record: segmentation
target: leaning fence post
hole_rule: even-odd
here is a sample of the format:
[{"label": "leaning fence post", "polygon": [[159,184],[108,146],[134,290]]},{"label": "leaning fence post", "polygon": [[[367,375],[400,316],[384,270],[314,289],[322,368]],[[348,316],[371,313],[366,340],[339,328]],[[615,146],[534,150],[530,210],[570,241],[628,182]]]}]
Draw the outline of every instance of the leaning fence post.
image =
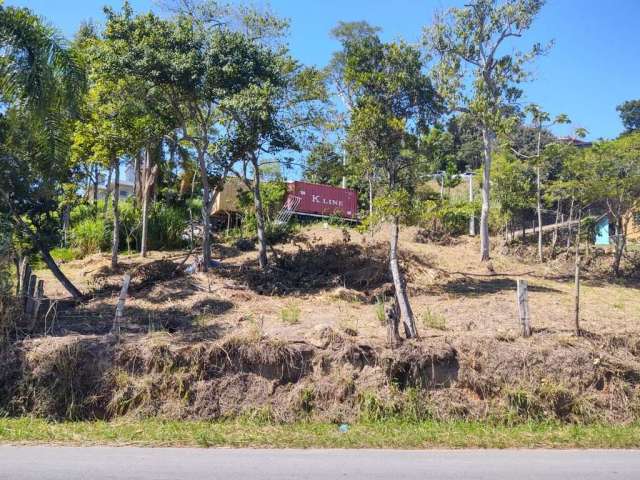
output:
[{"label": "leaning fence post", "polygon": [[519,279],[517,281],[517,297],[519,318],[522,329],[522,333],[525,338],[531,336],[531,331],[528,300],[528,290],[527,281]]},{"label": "leaning fence post", "polygon": [[126,273],[123,278],[123,284],[120,293],[116,308],[112,333],[116,334],[120,334],[120,320],[123,315],[124,307],[131,277],[129,273]]}]

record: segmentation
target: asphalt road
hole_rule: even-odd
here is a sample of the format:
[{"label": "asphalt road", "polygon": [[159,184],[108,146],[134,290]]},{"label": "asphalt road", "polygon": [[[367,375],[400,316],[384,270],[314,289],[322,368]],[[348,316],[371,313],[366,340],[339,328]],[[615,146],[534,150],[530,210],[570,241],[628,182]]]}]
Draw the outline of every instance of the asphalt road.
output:
[{"label": "asphalt road", "polygon": [[461,450],[457,451],[303,450],[197,449],[162,449],[94,447],[88,448],[33,446],[0,446],[0,479],[23,480],[89,480],[126,479],[141,480],[222,479],[226,480],[295,479],[329,480],[346,478],[350,480],[405,479],[450,479],[525,480],[529,479],[562,480],[578,479],[583,480],[640,479],[640,451],[574,450]]}]

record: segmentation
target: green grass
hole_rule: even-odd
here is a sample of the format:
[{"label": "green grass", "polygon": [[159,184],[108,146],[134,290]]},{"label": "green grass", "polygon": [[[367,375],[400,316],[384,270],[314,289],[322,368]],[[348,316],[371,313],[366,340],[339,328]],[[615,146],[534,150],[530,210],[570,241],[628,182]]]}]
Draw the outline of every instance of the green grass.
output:
[{"label": "green grass", "polygon": [[335,424],[307,422],[280,425],[257,421],[241,420],[218,422],[196,421],[165,421],[161,420],[74,422],[55,423],[39,419],[25,418],[9,419],[0,419],[0,443],[49,443],[82,445],[97,444],[157,446],[312,448],[401,448],[408,449],[431,448],[539,448],[543,447],[572,448],[640,448],[640,424],[628,426],[598,425],[572,425],[549,423],[530,423],[513,426],[498,425],[476,422],[431,422],[409,423],[396,422],[364,423],[352,425],[347,433],[341,433]]},{"label": "green grass", "polygon": [[299,306],[293,302],[289,302],[286,306],[281,309],[281,319],[283,323],[291,325],[299,324],[301,311]]},{"label": "green grass", "polygon": [[442,315],[438,313],[432,312],[429,308],[426,311],[422,313],[421,319],[423,324],[426,328],[429,328],[443,331],[447,329],[446,324],[446,318]]}]

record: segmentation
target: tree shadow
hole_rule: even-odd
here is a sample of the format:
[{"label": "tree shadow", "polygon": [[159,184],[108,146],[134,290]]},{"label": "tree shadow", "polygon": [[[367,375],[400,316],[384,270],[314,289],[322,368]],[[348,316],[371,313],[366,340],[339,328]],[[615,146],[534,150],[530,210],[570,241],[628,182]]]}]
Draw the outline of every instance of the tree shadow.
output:
[{"label": "tree shadow", "polygon": [[[234,304],[227,300],[211,298],[198,302],[187,310],[182,308],[143,308],[136,306],[126,306],[119,324],[119,328],[122,333],[136,333],[140,334],[164,331],[171,333],[206,333],[210,337],[217,337],[222,334],[224,329],[221,325],[205,325],[198,322],[202,315],[220,315],[233,308]],[[55,336],[62,336],[79,334],[84,335],[104,335],[110,333],[114,327],[115,309],[112,304],[100,303],[81,305],[60,310],[49,321],[49,325],[34,334],[36,336],[44,334]]]},{"label": "tree shadow", "polygon": [[[220,276],[239,282],[261,295],[282,295],[315,293],[332,288],[341,287],[366,292],[376,289],[391,281],[388,263],[388,253],[386,245],[380,244],[363,246],[344,242],[337,242],[327,245],[312,245],[300,246],[296,252],[279,252],[268,271],[262,271],[255,260],[247,262],[240,266],[222,265],[216,271]],[[408,274],[429,264],[426,260],[415,255],[403,254],[400,260]]]},{"label": "tree shadow", "polygon": [[[478,296],[494,294],[504,291],[515,291],[517,287],[516,281],[508,278],[494,278],[480,279],[464,277],[449,282],[439,287],[440,292],[461,296]],[[528,291],[533,292],[556,293],[565,293],[560,290],[554,288],[532,284],[528,284]]]}]

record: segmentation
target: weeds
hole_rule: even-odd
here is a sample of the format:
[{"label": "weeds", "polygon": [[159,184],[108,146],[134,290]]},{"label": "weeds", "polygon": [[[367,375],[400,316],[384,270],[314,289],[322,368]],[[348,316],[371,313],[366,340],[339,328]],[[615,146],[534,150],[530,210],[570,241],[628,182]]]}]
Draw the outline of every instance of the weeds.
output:
[{"label": "weeds", "polygon": [[386,324],[385,301],[384,296],[378,296],[376,299],[376,303],[375,310],[376,318],[379,324],[384,326]]},{"label": "weeds", "polygon": [[283,323],[290,325],[294,325],[299,323],[301,311],[299,306],[293,302],[289,302],[286,306],[282,308],[281,313],[281,319]]},{"label": "weeds", "polygon": [[427,421],[418,423],[410,423],[394,421],[352,424],[348,433],[340,433],[335,424],[304,421],[291,424],[276,424],[264,421],[263,412],[253,416],[248,416],[241,420],[216,422],[206,421],[170,421],[157,419],[111,422],[71,422],[57,423],[31,418],[0,418],[0,442],[16,443],[27,442],[43,443],[50,442],[79,445],[117,445],[201,447],[338,448],[518,448],[638,448],[640,428],[637,424],[618,426],[596,424],[587,426],[561,424],[550,422],[531,422],[513,426],[468,421],[446,422]]},{"label": "weeds", "polygon": [[307,386],[300,390],[297,404],[300,410],[306,414],[310,414],[314,408],[314,404],[316,397],[315,387],[311,386]]},{"label": "weeds", "polygon": [[443,331],[447,329],[446,320],[444,316],[435,312],[432,312],[429,308],[422,314],[421,318],[423,325],[427,328],[429,328]]}]

